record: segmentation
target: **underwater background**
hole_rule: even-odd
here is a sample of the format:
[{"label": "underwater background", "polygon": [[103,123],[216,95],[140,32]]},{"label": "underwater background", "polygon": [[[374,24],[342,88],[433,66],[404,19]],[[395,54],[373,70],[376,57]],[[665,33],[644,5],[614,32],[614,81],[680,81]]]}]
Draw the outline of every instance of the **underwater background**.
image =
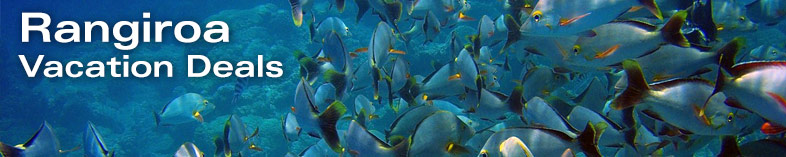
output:
[{"label": "underwater background", "polygon": [[[89,120],[103,137],[104,144],[118,156],[170,156],[185,142],[192,142],[211,157],[215,150],[214,139],[222,134],[225,123],[231,114],[239,116],[251,130],[259,127],[259,134],[251,140],[263,151],[245,151],[244,156],[283,156],[288,153],[297,154],[320,140],[301,133],[297,141],[287,141],[282,132],[282,117],[291,111],[295,90],[301,76],[299,64],[293,54],[294,50],[305,52],[310,56],[321,49],[322,45],[309,39],[309,27],[293,26],[289,2],[283,0],[191,1],[103,1],[97,0],[77,1],[29,1],[5,0],[0,3],[0,79],[0,141],[12,145],[24,143],[45,120],[52,126],[63,150],[82,146],[82,135]],[[76,21],[104,21],[110,24],[120,21],[197,21],[201,26],[210,21],[225,21],[230,27],[230,42],[212,44],[200,40],[194,43],[181,43],[174,39],[171,31],[164,31],[164,43],[140,43],[137,48],[127,51],[118,50],[111,45],[115,42],[42,43],[40,33],[32,33],[30,43],[21,43],[21,12],[45,12],[51,16],[53,23],[49,28],[53,35],[54,22],[67,20]],[[46,60],[72,61],[103,61],[124,55],[131,55],[130,61],[171,61],[174,66],[174,77],[148,78],[64,78],[27,77],[17,55],[35,56],[40,54],[46,55]],[[277,60],[283,63],[284,75],[279,78],[250,78],[236,103],[232,103],[237,81],[235,77],[219,78],[211,74],[200,78],[186,78],[186,55],[205,55],[213,61],[224,60],[233,63],[246,60],[255,61],[257,55],[264,55],[266,60]],[[464,44],[470,41],[464,36],[476,33],[477,21],[468,21],[444,30],[432,42],[424,43],[423,37],[412,39],[403,56],[411,63],[409,70],[410,74],[425,76],[438,69],[437,65],[453,61],[448,42],[451,30],[456,31]],[[345,10],[341,14],[329,3],[318,1],[304,18],[304,26],[314,13],[317,20],[335,16],[343,19],[352,34],[341,39],[348,50],[366,47],[379,20],[378,16],[368,13],[356,23],[357,6],[348,0]],[[204,123],[187,123],[174,126],[157,126],[152,112],[158,112],[171,100],[186,93],[198,93],[215,105],[215,109],[203,115]],[[718,38],[729,39],[742,36],[747,41],[741,52],[748,52],[760,45],[769,45],[783,51],[786,35],[780,30],[786,30],[785,24],[777,24],[755,30],[719,34]],[[473,8],[463,13],[479,19],[484,15],[495,17],[504,14],[503,1],[485,0],[470,1]],[[384,131],[397,116],[384,100],[380,105],[374,100],[379,118],[366,124],[366,129]],[[707,156],[720,148],[720,141],[713,141],[696,156]],[[515,84],[510,81],[497,90],[509,94]],[[83,150],[79,149],[61,156],[83,156]],[[352,110],[354,95],[343,102]],[[748,136],[751,140],[765,137],[758,132]],[[411,21],[398,24],[404,30],[409,30]],[[339,120],[338,129],[345,129],[349,122]],[[151,19],[142,19],[141,12],[151,12]],[[365,88],[365,96],[371,98],[370,90]],[[355,66],[365,66],[364,62],[354,62]],[[93,40],[101,38],[95,32]],[[362,56],[357,60],[368,60]]]}]

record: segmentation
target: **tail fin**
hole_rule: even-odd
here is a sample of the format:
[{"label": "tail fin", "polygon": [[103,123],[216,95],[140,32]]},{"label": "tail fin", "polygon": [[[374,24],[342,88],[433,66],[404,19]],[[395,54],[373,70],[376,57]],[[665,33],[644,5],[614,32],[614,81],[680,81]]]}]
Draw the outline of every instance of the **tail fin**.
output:
[{"label": "tail fin", "polygon": [[504,23],[507,28],[507,39],[504,46],[503,47],[500,51],[500,53],[501,53],[511,45],[520,40],[521,34],[519,31],[510,31],[513,30],[520,30],[520,26],[516,21],[513,16],[509,15],[505,15],[504,19]]},{"label": "tail fin", "polygon": [[325,141],[331,148],[334,152],[342,152],[342,149],[336,129],[336,124],[338,120],[347,110],[343,103],[339,101],[335,101],[326,108],[324,112],[319,115],[319,125],[322,135],[322,137]]},{"label": "tail fin", "polygon": [[656,16],[658,19],[663,20],[663,17],[661,12],[655,0],[639,0],[639,3],[649,10],[652,14]]},{"label": "tail fin", "polygon": [[577,138],[579,144],[584,153],[589,157],[600,157],[601,155],[598,148],[597,144],[598,140],[596,132],[594,125],[590,122],[588,122],[584,130]]},{"label": "tail fin", "polygon": [[403,141],[400,142],[396,145],[392,147],[393,153],[394,151],[395,156],[408,156],[409,142],[410,144],[409,138],[404,138]]},{"label": "tail fin", "polygon": [[296,26],[299,27],[302,25],[303,13],[300,2],[300,0],[289,0],[290,3],[293,21]]},{"label": "tail fin", "polygon": [[743,38],[739,37],[737,37],[718,50],[718,65],[725,70],[730,71],[732,67],[735,63],[735,60],[736,56],[741,49],[745,42]]},{"label": "tail fin", "polygon": [[673,15],[666,24],[662,27],[660,31],[665,41],[671,44],[683,47],[690,47],[691,45],[687,38],[682,34],[681,29],[685,22],[687,17],[687,11],[680,11]]},{"label": "tail fin", "polygon": [[346,74],[333,70],[327,70],[324,75],[324,79],[325,81],[330,83],[335,87],[336,91],[336,95],[338,98],[342,98],[344,93],[346,92],[345,89],[347,81]]},{"label": "tail fin", "polygon": [[216,147],[216,152],[215,150],[214,156],[218,157],[219,156],[223,154],[225,150],[226,145],[225,147],[224,140],[220,137],[215,137],[214,139],[214,143]]},{"label": "tail fin", "polygon": [[0,154],[1,156],[14,157],[22,156],[22,154],[23,150],[9,145],[3,144],[5,143],[0,143]]},{"label": "tail fin", "polygon": [[631,60],[626,60],[622,63],[626,74],[627,74],[628,85],[621,95],[612,101],[611,107],[618,110],[627,108],[631,107],[640,101],[645,96],[649,89],[649,87],[642,73],[642,71],[637,61]]},{"label": "tail fin", "polygon": [[719,92],[723,90],[724,87],[727,80],[724,71],[732,72],[732,68],[736,61],[735,60],[737,54],[744,44],[744,39],[740,37],[737,37],[723,47],[718,50],[719,55],[718,60],[719,67],[715,85],[714,89],[712,93],[705,102],[705,106],[709,102],[710,98]]},{"label": "tail fin", "polygon": [[153,114],[155,119],[156,125],[157,126],[161,125],[160,124],[160,122],[161,118],[159,114],[154,111],[152,111]]},{"label": "tail fin", "polygon": [[737,140],[736,136],[724,136],[720,138],[722,138],[721,151],[719,155],[721,157],[732,157],[741,156],[741,153],[739,148],[737,144]]},{"label": "tail fin", "polygon": [[358,12],[356,16],[356,21],[354,22],[358,23],[359,21],[365,13],[369,10],[370,6],[368,0],[355,0],[356,4],[358,8]]},{"label": "tail fin", "polygon": [[338,9],[339,13],[343,13],[345,6],[345,1],[347,0],[335,0],[336,4],[336,8]]},{"label": "tail fin", "polygon": [[509,109],[513,112],[519,115],[519,116],[523,116],[523,114],[522,110],[524,106],[522,102],[523,89],[523,85],[519,85],[515,87],[511,93],[507,101],[508,101]]}]

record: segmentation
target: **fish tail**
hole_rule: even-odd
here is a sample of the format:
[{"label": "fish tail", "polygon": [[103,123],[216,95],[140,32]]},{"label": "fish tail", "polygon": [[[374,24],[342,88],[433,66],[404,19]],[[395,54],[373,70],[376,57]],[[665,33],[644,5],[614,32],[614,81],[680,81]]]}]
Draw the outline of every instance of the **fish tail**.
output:
[{"label": "fish tail", "polygon": [[17,157],[22,155],[23,150],[0,142],[0,155],[10,157]]},{"label": "fish tail", "polygon": [[517,85],[512,91],[508,100],[509,109],[520,116],[524,115],[523,114],[522,110],[524,105],[523,106],[522,100],[523,90],[523,86],[521,85]]},{"label": "fish tail", "polygon": [[717,55],[718,53],[717,60],[719,66],[725,70],[730,71],[732,66],[735,64],[735,60],[736,56],[744,44],[745,42],[743,38],[739,37],[737,37],[718,50]]},{"label": "fish tail", "polygon": [[338,120],[347,110],[344,104],[339,101],[335,101],[326,108],[324,112],[319,115],[319,124],[320,130],[322,134],[322,137],[331,148],[334,152],[342,152],[342,149],[336,129],[336,124]]},{"label": "fish tail", "polygon": [[358,12],[356,16],[356,21],[355,21],[357,24],[362,17],[369,9],[370,5],[368,1],[369,0],[355,0],[356,4],[358,8]]},{"label": "fish tail", "polygon": [[344,89],[346,86],[346,74],[336,71],[331,69],[331,70],[326,71],[324,75],[324,80],[329,83],[336,87],[336,94],[339,98],[342,97],[345,90]]},{"label": "fish tail", "polygon": [[214,143],[216,147],[216,152],[215,150],[214,156],[221,156],[223,152],[224,154],[225,148],[224,140],[222,138],[218,137],[214,138]]},{"label": "fish tail", "polygon": [[400,142],[394,146],[392,148],[394,155],[395,156],[408,156],[409,142],[410,144],[409,138],[404,138],[403,141]]},{"label": "fish tail", "polygon": [[154,111],[152,111],[153,114],[155,119],[156,125],[157,126],[161,125],[160,124],[161,118],[159,114]]},{"label": "fish tail", "polygon": [[292,16],[294,24],[298,27],[300,27],[302,24],[303,12],[301,7],[300,0],[289,0],[292,11]]},{"label": "fish tail", "polygon": [[736,136],[722,136],[721,139],[722,143],[721,144],[721,150],[720,154],[723,154],[720,156],[742,156],[739,148],[737,143],[737,139]]},{"label": "fish tail", "polygon": [[343,13],[345,6],[345,0],[335,0],[336,4],[336,7],[339,12],[339,13]]},{"label": "fish tail", "polygon": [[685,22],[687,17],[687,11],[680,11],[673,15],[666,24],[662,27],[660,31],[665,41],[669,43],[677,46],[686,47],[690,47],[691,45],[687,38],[682,34],[681,29]]},{"label": "fish tail", "polygon": [[662,20],[663,18],[662,13],[657,4],[655,1],[656,0],[639,0],[639,3],[649,10],[649,11],[659,19]]},{"label": "fish tail", "polygon": [[624,70],[627,75],[628,84],[627,87],[622,94],[612,101],[611,107],[618,110],[627,108],[633,106],[641,100],[649,90],[649,87],[643,74],[638,62],[631,60],[626,60],[622,62]]},{"label": "fish tail", "polygon": [[718,50],[718,62],[719,66],[718,73],[716,79],[715,86],[712,93],[705,102],[705,105],[711,98],[713,96],[723,90],[726,84],[727,78],[723,71],[727,71],[732,72],[732,67],[735,63],[735,59],[737,54],[741,48],[744,44],[744,39],[737,37],[723,47]]},{"label": "fish tail", "polygon": [[627,128],[623,130],[623,137],[625,142],[635,150],[638,151],[638,150],[635,144],[636,142],[636,137],[638,132],[637,130],[637,126],[634,112],[636,111],[632,108],[627,108],[622,111],[623,115],[622,121],[623,123]]},{"label": "fish tail", "polygon": [[[518,30],[520,29],[520,26],[516,21],[512,15],[508,14],[506,14],[504,19],[504,23],[506,26],[508,31],[507,32],[507,39],[504,46],[503,47],[500,51],[500,53],[501,53],[510,46],[519,40],[521,36],[521,34]],[[510,31],[512,30],[517,30],[515,31]]]},{"label": "fish tail", "polygon": [[590,122],[588,122],[584,130],[581,134],[577,136],[578,143],[580,147],[583,151],[588,157],[600,157],[601,155],[598,148],[597,144],[598,140],[596,132],[594,125]]}]

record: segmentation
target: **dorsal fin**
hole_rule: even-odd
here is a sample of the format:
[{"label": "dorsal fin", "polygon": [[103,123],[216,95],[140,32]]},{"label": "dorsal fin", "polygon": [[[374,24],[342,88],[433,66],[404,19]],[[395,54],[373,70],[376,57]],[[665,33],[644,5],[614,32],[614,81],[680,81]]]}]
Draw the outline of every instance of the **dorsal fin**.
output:
[{"label": "dorsal fin", "polygon": [[770,67],[782,67],[786,68],[786,61],[754,61],[752,62],[747,62],[739,64],[736,65],[732,67],[731,72],[733,74],[736,76],[754,71],[756,70],[765,68]]},{"label": "dorsal fin", "polygon": [[611,22],[613,23],[628,24],[633,26],[641,28],[651,32],[657,30],[657,26],[654,25],[643,21],[635,20],[619,20]]},{"label": "dorsal fin", "polygon": [[711,86],[715,86],[709,81],[704,79],[698,78],[688,78],[684,79],[677,79],[660,82],[653,84],[652,84],[649,86],[653,89],[659,90],[657,89],[663,89],[676,86],[679,85],[689,83],[696,83],[705,84]]}]

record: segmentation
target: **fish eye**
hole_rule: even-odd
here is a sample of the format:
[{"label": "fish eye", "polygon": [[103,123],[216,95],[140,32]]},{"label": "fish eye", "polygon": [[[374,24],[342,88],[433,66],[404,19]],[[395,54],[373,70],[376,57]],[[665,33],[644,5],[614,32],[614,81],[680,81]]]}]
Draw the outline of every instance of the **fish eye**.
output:
[{"label": "fish eye", "polygon": [[539,22],[541,20],[542,12],[540,11],[534,11],[532,16],[533,16],[534,23],[535,22]]},{"label": "fish eye", "polygon": [[734,114],[731,112],[729,113],[728,113],[727,117],[727,121],[729,122],[733,122],[732,121],[734,117]]},{"label": "fish eye", "polygon": [[576,54],[578,54],[580,52],[581,48],[579,45],[575,45],[573,48],[573,52]]},{"label": "fish eye", "polygon": [[745,19],[745,17],[743,16],[741,16],[737,19],[740,21],[744,21]]}]

